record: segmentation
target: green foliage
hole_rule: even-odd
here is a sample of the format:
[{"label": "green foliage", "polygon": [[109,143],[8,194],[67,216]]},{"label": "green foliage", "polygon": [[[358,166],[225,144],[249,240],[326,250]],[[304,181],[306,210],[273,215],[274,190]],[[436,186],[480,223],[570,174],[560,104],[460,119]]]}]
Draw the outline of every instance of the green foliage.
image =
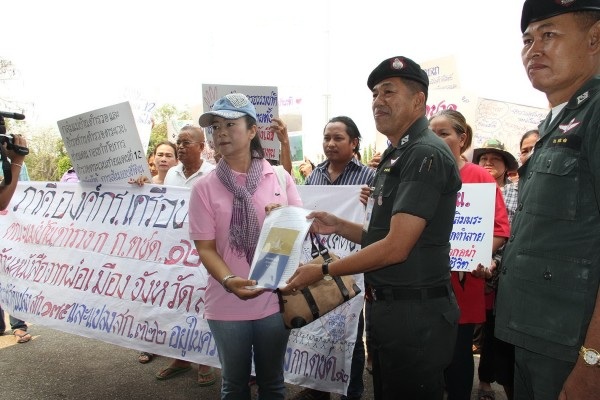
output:
[{"label": "green foliage", "polygon": [[[22,134],[27,140],[30,153],[25,159],[28,169],[30,179],[36,181],[58,181],[62,176],[72,165],[62,139],[55,126],[34,128],[30,127],[28,121],[17,121],[6,119],[7,132],[14,134]],[[179,111],[174,105],[166,104],[157,109],[153,115],[155,123],[151,133],[148,151],[149,155],[153,151],[157,143],[167,139],[167,122],[171,119],[190,119],[190,113],[186,111]]]},{"label": "green foliage", "polygon": [[174,119],[183,120],[192,118],[188,111],[180,111],[173,105],[169,104],[165,104],[158,108],[157,108],[153,114],[154,121],[154,125],[151,131],[147,155],[148,156],[152,154],[157,144],[168,139],[168,133],[167,124],[169,120]]},{"label": "green foliage", "polygon": [[304,184],[305,180],[304,176],[300,173],[299,169],[300,165],[296,165],[298,166],[293,166],[292,171],[292,177],[294,180],[296,184],[300,185]]},{"label": "green foliage", "polygon": [[65,154],[65,155],[59,157],[57,161],[57,171],[58,179],[60,179],[64,174],[64,173],[68,171],[72,165],[71,160],[69,156]]},{"label": "green foliage", "polygon": [[62,148],[62,140],[54,128],[46,128],[35,132],[32,137],[28,138],[29,155],[25,158],[28,168],[30,179],[36,181],[58,181],[62,175],[59,171],[58,158],[61,156],[58,150]]}]

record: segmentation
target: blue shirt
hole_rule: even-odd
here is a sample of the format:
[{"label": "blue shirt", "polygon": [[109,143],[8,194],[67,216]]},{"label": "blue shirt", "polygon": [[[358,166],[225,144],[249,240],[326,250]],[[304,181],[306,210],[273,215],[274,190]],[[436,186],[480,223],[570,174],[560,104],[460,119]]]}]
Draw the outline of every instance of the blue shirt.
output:
[{"label": "blue shirt", "polygon": [[375,175],[375,170],[362,164],[353,157],[338,178],[333,183],[331,180],[328,172],[329,160],[326,160],[318,165],[308,177],[305,182],[306,185],[371,185],[372,182]]}]

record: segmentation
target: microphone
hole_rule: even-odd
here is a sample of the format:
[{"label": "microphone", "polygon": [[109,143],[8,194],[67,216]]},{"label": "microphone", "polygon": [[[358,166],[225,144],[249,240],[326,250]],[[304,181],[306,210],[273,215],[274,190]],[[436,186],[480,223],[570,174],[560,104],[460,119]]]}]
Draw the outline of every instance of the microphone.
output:
[{"label": "microphone", "polygon": [[0,117],[10,118],[13,119],[17,120],[21,120],[25,119],[25,115],[18,113],[14,113],[10,112],[0,111]]}]

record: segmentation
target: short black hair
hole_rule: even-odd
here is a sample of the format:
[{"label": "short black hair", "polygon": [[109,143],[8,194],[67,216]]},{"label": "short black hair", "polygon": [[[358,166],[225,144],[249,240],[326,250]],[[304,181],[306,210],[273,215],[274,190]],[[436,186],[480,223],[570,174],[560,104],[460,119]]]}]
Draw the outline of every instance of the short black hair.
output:
[{"label": "short black hair", "polygon": [[339,122],[343,123],[346,127],[346,131],[350,138],[351,139],[358,139],[358,143],[353,152],[358,153],[360,148],[361,135],[359,130],[356,124],[350,117],[346,116],[337,116],[330,119],[325,126],[323,133],[327,125],[331,123]]}]

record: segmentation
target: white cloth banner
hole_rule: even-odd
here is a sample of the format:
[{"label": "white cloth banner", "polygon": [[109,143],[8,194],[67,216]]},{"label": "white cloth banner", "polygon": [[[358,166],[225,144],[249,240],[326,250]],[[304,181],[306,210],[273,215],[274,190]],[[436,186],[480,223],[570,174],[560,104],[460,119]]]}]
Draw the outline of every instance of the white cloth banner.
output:
[{"label": "white cloth banner", "polygon": [[[19,182],[10,206],[0,214],[2,245],[0,249],[0,304],[11,314],[26,321],[129,348],[219,367],[215,343],[203,314],[207,272],[201,266],[193,241],[189,240],[187,224],[189,189],[169,186],[112,184]],[[349,381],[351,356],[357,333],[357,319],[364,303],[362,294],[304,328],[291,331],[285,363],[286,382],[344,394]],[[353,220],[361,220],[362,207],[358,201],[359,187],[355,186],[298,187],[307,208],[330,210]],[[359,249],[358,245],[333,235],[323,238],[327,247],[341,257]],[[303,250],[303,260],[310,259],[310,245],[307,240]]]}]

